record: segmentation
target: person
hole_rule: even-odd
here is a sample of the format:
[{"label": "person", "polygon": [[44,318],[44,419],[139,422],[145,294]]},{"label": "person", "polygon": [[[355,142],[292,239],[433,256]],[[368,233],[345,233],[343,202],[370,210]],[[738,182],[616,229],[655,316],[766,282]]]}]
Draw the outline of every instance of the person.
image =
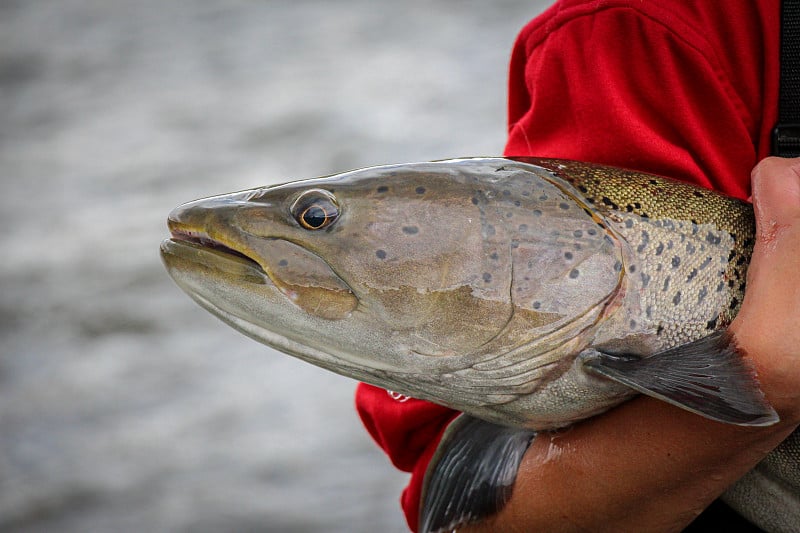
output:
[{"label": "person", "polygon": [[[565,158],[614,165],[676,178],[755,202],[758,235],[742,310],[730,326],[742,350],[753,362],[764,392],[782,420],[768,428],[745,428],[712,422],[649,397],[639,397],[556,435],[539,434],[522,460],[511,501],[501,512],[462,531],[679,531],[686,527],[730,485],[750,469],[799,425],[800,411],[800,293],[795,274],[800,271],[800,160],[765,159],[770,153],[771,131],[777,119],[780,9],[778,0],[697,1],[561,0],[522,29],[512,51],[509,85],[509,134],[505,154]],[[362,384],[357,389],[356,404],[366,428],[398,468],[413,474],[401,500],[410,528],[416,529],[421,486],[425,469],[447,424],[457,412]]]}]

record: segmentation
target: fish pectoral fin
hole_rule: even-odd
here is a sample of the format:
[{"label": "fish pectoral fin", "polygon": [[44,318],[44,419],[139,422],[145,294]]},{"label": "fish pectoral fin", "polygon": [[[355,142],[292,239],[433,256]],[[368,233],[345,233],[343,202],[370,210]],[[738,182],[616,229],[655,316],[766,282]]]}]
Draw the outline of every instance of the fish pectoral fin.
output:
[{"label": "fish pectoral fin", "polygon": [[535,434],[532,430],[499,426],[462,413],[449,425],[428,467],[425,477],[421,500],[419,531],[426,533],[445,531],[449,532],[462,525],[478,521],[495,513],[503,508],[511,496],[519,465]]},{"label": "fish pectoral fin", "polygon": [[590,371],[630,387],[642,393],[662,400],[710,419],[727,423],[745,426],[767,426],[777,422],[779,417],[766,400],[758,384],[754,370],[738,353],[734,336],[726,331],[719,331],[703,338],[644,358],[611,355],[594,350],[581,355],[585,367]]}]

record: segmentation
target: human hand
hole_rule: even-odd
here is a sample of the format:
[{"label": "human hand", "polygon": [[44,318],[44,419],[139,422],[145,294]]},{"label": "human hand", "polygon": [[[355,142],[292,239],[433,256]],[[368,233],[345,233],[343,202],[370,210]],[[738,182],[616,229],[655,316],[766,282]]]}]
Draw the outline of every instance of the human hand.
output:
[{"label": "human hand", "polygon": [[800,159],[767,158],[756,166],[752,174],[753,197],[757,229],[757,238],[753,256],[749,267],[746,292],[741,311],[730,327],[744,353],[750,357],[755,365],[764,393],[786,424],[800,424],[800,279],[800,170]]}]

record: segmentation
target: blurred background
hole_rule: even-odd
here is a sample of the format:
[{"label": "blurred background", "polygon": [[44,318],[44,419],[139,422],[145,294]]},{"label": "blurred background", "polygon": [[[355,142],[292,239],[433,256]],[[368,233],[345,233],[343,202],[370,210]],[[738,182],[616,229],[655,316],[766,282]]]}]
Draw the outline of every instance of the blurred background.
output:
[{"label": "blurred background", "polygon": [[501,153],[505,137],[506,76],[510,48],[519,29],[550,2],[538,0],[316,1],[185,0],[0,0],[0,394],[0,531],[119,532],[149,531],[401,532],[407,530],[397,502],[407,476],[396,471],[363,431],[353,407],[354,382],[284,356],[240,335],[200,309],[170,281],[159,260],[158,243],[167,236],[165,217],[172,207],[194,198],[370,165]]}]

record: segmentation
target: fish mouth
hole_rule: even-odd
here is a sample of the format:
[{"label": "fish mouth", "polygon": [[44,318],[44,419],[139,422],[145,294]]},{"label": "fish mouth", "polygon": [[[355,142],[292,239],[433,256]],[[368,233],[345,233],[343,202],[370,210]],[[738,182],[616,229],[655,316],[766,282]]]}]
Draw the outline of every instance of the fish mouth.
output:
[{"label": "fish mouth", "polygon": [[293,305],[316,317],[331,320],[347,318],[358,305],[358,299],[348,284],[336,274],[324,259],[299,244],[277,237],[257,237],[242,235],[240,239],[236,233],[224,238],[213,237],[198,224],[185,224],[176,216],[169,219],[170,238],[162,243],[162,257],[171,273],[187,274],[194,272],[211,280],[237,284],[271,284]]},{"label": "fish mouth", "polygon": [[230,259],[235,259],[246,264],[266,275],[266,272],[260,262],[239,250],[233,248],[216,239],[211,238],[208,234],[198,231],[182,229],[171,229],[171,237],[167,240],[178,246],[183,245],[198,248],[223,256],[229,256]]}]

